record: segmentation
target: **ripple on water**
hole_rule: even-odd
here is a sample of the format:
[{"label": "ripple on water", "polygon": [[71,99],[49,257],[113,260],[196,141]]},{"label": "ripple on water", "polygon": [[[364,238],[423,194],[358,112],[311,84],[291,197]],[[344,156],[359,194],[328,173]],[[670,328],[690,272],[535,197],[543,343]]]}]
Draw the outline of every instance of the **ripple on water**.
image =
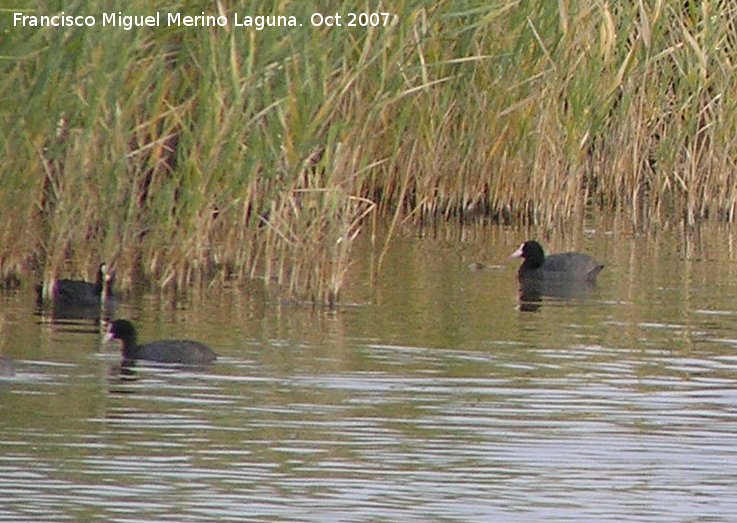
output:
[{"label": "ripple on water", "polygon": [[[218,347],[224,354],[217,364],[203,369],[141,365],[126,375],[109,352],[69,344],[71,363],[60,363],[67,354],[57,351],[15,360],[17,374],[0,388],[0,521],[57,521],[96,519],[108,521],[520,521],[730,521],[737,508],[732,489],[737,468],[737,393],[729,325],[707,325],[655,314],[622,322],[635,302],[610,298],[595,304],[595,319],[574,315],[569,303],[545,304],[537,315],[506,318],[514,335],[487,334],[462,337],[465,321],[452,325],[448,343],[402,342],[407,333],[395,332],[383,339],[370,336],[351,338],[335,332],[313,341],[311,326],[291,337],[269,335]],[[696,312],[706,324],[731,315]]]}]

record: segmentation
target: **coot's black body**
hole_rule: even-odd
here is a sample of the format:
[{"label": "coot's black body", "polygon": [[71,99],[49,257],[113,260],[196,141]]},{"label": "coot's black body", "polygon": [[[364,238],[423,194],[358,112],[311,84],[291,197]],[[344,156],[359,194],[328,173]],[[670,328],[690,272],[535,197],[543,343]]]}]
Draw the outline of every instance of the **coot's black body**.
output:
[{"label": "coot's black body", "polygon": [[589,282],[593,283],[604,266],[597,263],[590,255],[574,252],[559,253],[546,256],[542,247],[538,242],[531,240],[523,243],[520,248],[511,255],[525,259],[517,272],[519,280],[536,279],[552,282],[563,282],[570,281]]},{"label": "coot's black body", "polygon": [[64,279],[51,281],[45,295],[43,286],[37,286],[37,300],[40,307],[49,297],[55,316],[87,317],[91,314],[99,316],[101,306],[110,311],[114,308],[115,300],[113,294],[114,272],[108,270],[107,265],[103,263],[99,267],[95,283],[79,280]]},{"label": "coot's black body", "polygon": [[137,343],[137,334],[133,325],[128,320],[116,320],[110,324],[104,341],[119,339],[122,343],[122,359],[128,362],[138,360],[145,360],[166,363],[174,363],[190,365],[195,365],[211,363],[218,357],[210,347],[198,342],[189,340],[161,340],[139,345]]}]

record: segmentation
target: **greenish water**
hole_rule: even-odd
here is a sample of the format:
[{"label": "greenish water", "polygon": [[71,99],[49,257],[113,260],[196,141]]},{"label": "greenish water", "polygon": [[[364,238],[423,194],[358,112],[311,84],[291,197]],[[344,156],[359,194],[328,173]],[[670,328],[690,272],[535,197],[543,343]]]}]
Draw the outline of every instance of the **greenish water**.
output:
[{"label": "greenish water", "polygon": [[[102,345],[98,327],[92,321],[58,322],[36,314],[30,288],[1,297],[0,306],[0,354],[12,358],[14,376],[0,378],[0,521],[521,521],[731,521],[737,510],[737,254],[730,230],[713,227],[687,237],[677,232],[646,236],[602,228],[580,235],[543,240],[553,250],[585,250],[607,264],[597,287],[567,299],[543,298],[531,307],[519,307],[515,277],[517,262],[507,257],[527,235],[516,230],[445,230],[419,238],[396,239],[377,278],[372,279],[367,245],[359,247],[340,311],[320,314],[304,308],[264,303],[263,293],[231,288],[209,288],[176,302],[150,295],[124,301],[118,315],[136,319],[142,340],[186,336],[209,343],[222,357],[203,370],[145,365],[121,373],[115,345]],[[485,270],[468,270],[468,263],[487,263]]]}]

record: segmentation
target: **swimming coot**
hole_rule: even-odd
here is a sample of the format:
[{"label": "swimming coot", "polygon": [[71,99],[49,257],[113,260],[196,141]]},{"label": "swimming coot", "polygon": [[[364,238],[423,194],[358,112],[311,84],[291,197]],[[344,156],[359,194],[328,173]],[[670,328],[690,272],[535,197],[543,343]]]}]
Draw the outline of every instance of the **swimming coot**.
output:
[{"label": "swimming coot", "polygon": [[522,257],[524,261],[518,271],[518,279],[542,279],[548,281],[583,281],[594,282],[597,276],[604,266],[596,262],[589,255],[573,252],[569,252],[545,256],[543,248],[537,241],[530,240],[523,243],[518,250],[513,253],[512,257]]},{"label": "swimming coot", "polygon": [[119,339],[122,343],[122,355],[124,361],[141,360],[146,360],[164,363],[174,363],[195,365],[213,362],[217,357],[216,353],[209,347],[199,342],[187,340],[160,340],[141,345],[137,345],[137,333],[131,322],[123,319],[113,321],[109,326],[104,341]]},{"label": "swimming coot", "polygon": [[[79,280],[64,279],[51,281],[47,292],[55,308],[99,308],[102,303],[106,303],[113,298],[114,271],[108,270],[107,264],[103,263],[99,266],[95,283]],[[41,285],[37,287],[39,304],[44,301],[44,289]]]}]

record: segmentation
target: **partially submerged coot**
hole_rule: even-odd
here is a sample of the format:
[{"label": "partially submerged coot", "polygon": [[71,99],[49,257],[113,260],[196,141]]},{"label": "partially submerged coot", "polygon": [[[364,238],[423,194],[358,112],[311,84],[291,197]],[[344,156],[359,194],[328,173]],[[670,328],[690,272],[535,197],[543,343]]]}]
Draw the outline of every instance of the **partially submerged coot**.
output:
[{"label": "partially submerged coot", "polygon": [[216,353],[209,347],[199,342],[188,340],[162,340],[151,342],[141,345],[137,345],[137,333],[132,323],[128,320],[121,319],[113,321],[109,326],[104,341],[117,339],[122,341],[122,356],[124,361],[145,360],[166,363],[174,363],[194,365],[212,363],[217,357]]},{"label": "partially submerged coot", "polygon": [[38,301],[41,305],[48,297],[55,308],[97,308],[113,299],[114,271],[108,270],[107,264],[103,263],[99,266],[95,283],[79,280],[63,279],[50,281],[47,290],[42,286],[37,286]]}]

